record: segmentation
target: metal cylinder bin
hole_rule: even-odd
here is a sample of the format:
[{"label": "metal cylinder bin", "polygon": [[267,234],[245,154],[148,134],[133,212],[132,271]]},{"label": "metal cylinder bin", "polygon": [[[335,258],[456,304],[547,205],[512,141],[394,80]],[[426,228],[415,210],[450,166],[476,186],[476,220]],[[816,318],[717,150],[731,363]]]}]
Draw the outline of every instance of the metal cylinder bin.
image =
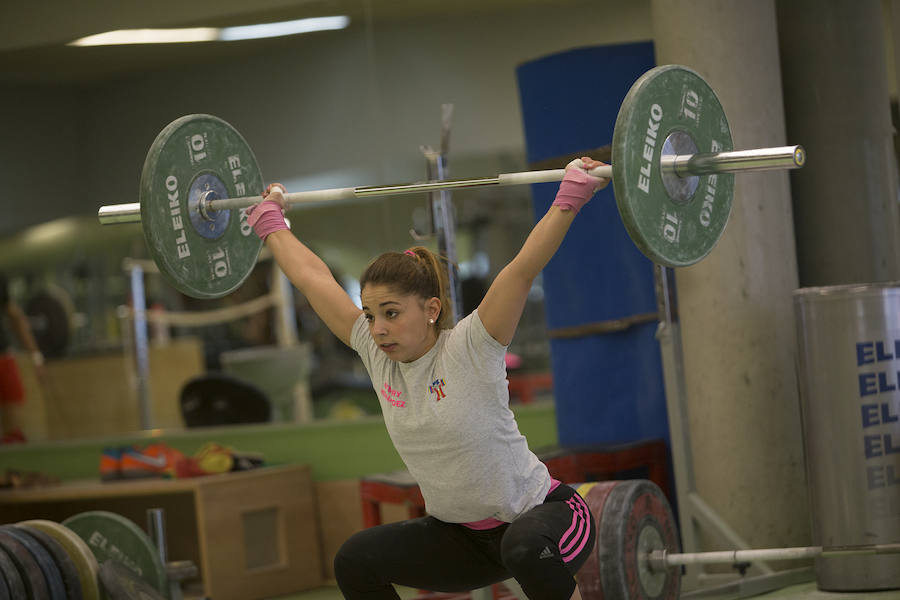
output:
[{"label": "metal cylinder bin", "polygon": [[[900,542],[900,282],[796,289],[793,295],[798,335],[798,369],[812,525],[813,544],[826,547]],[[900,554],[816,558],[817,587],[827,591],[856,591],[900,588]]]}]

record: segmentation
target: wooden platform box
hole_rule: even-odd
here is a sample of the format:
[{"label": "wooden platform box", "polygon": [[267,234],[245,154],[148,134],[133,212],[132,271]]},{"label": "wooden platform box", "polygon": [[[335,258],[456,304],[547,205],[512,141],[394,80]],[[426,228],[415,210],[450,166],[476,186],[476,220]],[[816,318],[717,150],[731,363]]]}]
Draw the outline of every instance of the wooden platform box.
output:
[{"label": "wooden platform box", "polygon": [[0,522],[9,523],[38,518],[62,521],[72,515],[91,510],[108,510],[129,518],[146,531],[146,509],[161,508],[165,510],[168,554],[169,560],[192,560],[200,568],[204,595],[217,600],[253,600],[288,594],[322,585],[321,546],[314,490],[308,465],[296,465],[180,480],[152,480],[121,482],[71,482],[50,488],[26,490],[7,490],[0,492]]}]

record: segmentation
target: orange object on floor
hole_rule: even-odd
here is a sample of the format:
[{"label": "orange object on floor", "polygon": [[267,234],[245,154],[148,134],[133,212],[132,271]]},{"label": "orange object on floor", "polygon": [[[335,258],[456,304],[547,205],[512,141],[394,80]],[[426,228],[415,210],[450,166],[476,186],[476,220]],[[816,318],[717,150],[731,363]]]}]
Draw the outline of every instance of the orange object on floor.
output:
[{"label": "orange object on floor", "polygon": [[552,391],[553,387],[553,379],[551,373],[532,373],[526,374],[508,375],[508,387],[510,398],[516,397],[523,404],[528,404],[534,401],[535,392],[539,390],[547,390]]}]

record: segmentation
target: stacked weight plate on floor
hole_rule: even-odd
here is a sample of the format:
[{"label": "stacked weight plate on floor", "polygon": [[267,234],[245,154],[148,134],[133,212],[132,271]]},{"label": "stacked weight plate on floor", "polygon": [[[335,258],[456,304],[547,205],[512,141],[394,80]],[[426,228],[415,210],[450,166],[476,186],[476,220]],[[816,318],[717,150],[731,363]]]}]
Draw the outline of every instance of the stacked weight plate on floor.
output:
[{"label": "stacked weight plate on floor", "polygon": [[0,581],[0,598],[4,599],[11,599],[26,598],[27,594],[25,582],[16,565],[8,554],[4,549],[0,548]]},{"label": "stacked weight plate on floor", "polygon": [[66,600],[63,581],[59,570],[48,553],[34,540],[18,532],[12,526],[2,526],[0,530],[0,550],[5,552],[17,569],[25,587],[25,598],[40,600]]},{"label": "stacked weight plate on floor", "polygon": [[47,520],[30,520],[18,523],[17,526],[42,533],[56,542],[65,552],[77,572],[80,589],[80,594],[69,590],[70,598],[76,598],[80,597],[84,600],[102,600],[98,579],[99,566],[96,559],[85,542],[76,534],[66,527],[56,522]]},{"label": "stacked weight plate on floor", "polygon": [[30,520],[11,525],[0,525],[0,600],[132,600],[136,598],[155,600],[168,598],[169,589],[167,572],[160,559],[157,549],[147,535],[130,520],[117,514],[104,511],[91,511],[72,516],[61,524],[47,520]]},{"label": "stacked weight plate on floor", "polygon": [[665,549],[671,552],[679,552],[678,534],[672,511],[664,494],[653,482],[642,480],[628,480],[578,484],[573,485],[588,505],[597,525],[596,545],[591,555],[579,571],[577,579],[580,592],[584,600],[677,600],[680,590],[680,569],[652,570],[647,560],[651,551]]},{"label": "stacked weight plate on floor", "polygon": [[104,588],[112,600],[130,597],[114,590],[131,589],[128,582],[123,580],[122,585],[117,587],[114,582],[121,571],[118,567],[101,568],[109,561],[119,563],[164,598],[168,597],[168,578],[166,568],[162,563],[157,549],[146,533],[130,520],[115,513],[104,511],[91,511],[75,515],[63,521],[63,525],[79,536],[87,545],[101,567],[98,571]]},{"label": "stacked weight plate on floor", "polygon": [[[64,547],[55,539],[38,528],[25,524],[20,523],[12,528],[9,532],[20,532],[24,539],[30,539],[37,543],[47,554],[46,558],[50,558],[58,570],[64,593],[62,597],[68,600],[83,600],[83,596],[79,569]],[[56,585],[57,594],[60,586]],[[48,577],[48,582],[52,581]]]}]

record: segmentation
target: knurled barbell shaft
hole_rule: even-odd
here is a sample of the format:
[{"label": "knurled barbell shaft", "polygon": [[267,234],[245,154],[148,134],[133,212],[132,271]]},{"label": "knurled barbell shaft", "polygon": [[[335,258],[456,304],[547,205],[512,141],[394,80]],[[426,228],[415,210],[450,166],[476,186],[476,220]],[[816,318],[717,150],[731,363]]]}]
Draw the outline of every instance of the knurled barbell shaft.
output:
[{"label": "knurled barbell shaft", "polygon": [[831,547],[824,548],[820,546],[804,547],[735,550],[694,553],[674,553],[670,554],[663,550],[652,551],[647,559],[652,570],[664,570],[668,567],[687,565],[708,564],[731,564],[750,563],[759,561],[813,559],[819,557],[828,557],[900,553],[900,543]]},{"label": "knurled barbell shaft", "polygon": [[[387,196],[477,187],[518,185],[562,181],[566,169],[554,169],[503,174],[493,177],[469,179],[456,179],[392,185],[351,187],[285,193],[285,200],[289,208],[297,204],[321,203]],[[805,151],[801,145],[726,152],[663,156],[660,160],[663,169],[671,169],[682,178],[707,174],[782,169],[792,169],[802,167],[805,161]],[[97,213],[100,224],[140,223],[140,203],[128,203],[124,204],[102,206]],[[208,200],[203,209],[209,212],[249,207],[260,201],[258,196]],[[612,178],[612,166],[602,166],[591,171],[595,176]]]}]

